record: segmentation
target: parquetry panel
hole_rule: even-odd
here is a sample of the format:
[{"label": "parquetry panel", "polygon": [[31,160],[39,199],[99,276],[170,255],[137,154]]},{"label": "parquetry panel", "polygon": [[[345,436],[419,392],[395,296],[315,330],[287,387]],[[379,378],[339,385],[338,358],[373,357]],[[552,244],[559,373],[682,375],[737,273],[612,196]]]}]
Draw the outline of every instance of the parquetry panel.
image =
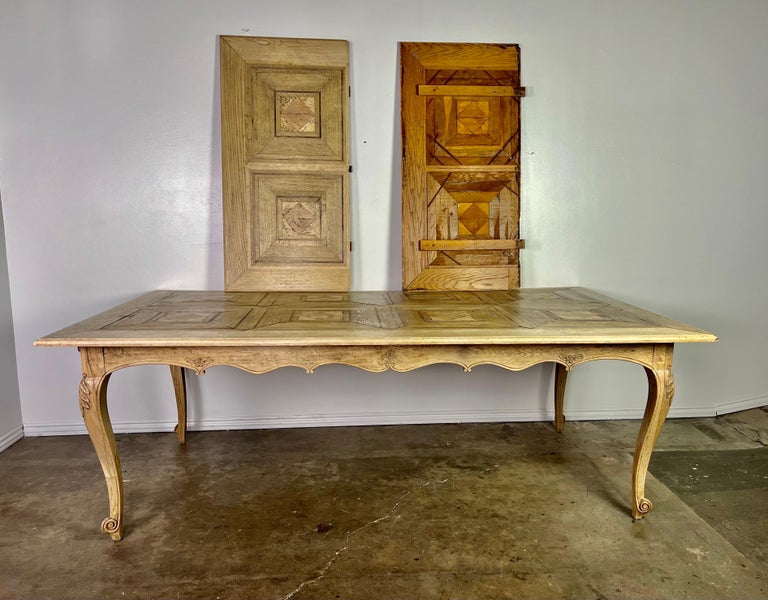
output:
[{"label": "parquetry panel", "polygon": [[314,346],[341,347],[411,346],[414,354],[430,353],[429,346],[451,346],[460,353],[477,346],[542,345],[557,346],[567,353],[568,344],[648,344],[717,341],[711,334],[581,288],[552,288],[481,292],[449,291],[342,292],[273,292],[269,293],[169,291],[155,291],[43,338],[37,345],[93,347],[141,348],[228,347],[288,348],[295,346],[310,350]]},{"label": "parquetry panel", "polygon": [[306,137],[320,137],[320,94],[316,92],[297,92],[275,91],[276,136],[281,137],[291,136]]},{"label": "parquetry panel", "polygon": [[253,126],[251,142],[250,160],[301,158],[312,160],[342,160],[344,156],[342,117],[345,97],[343,93],[344,75],[342,69],[280,69],[252,67],[250,84],[247,97]]},{"label": "parquetry panel", "polygon": [[348,43],[341,40],[320,40],[223,36],[220,43],[221,61],[222,143],[225,289],[242,291],[261,290],[348,290],[349,282],[348,95]]},{"label": "parquetry panel", "polygon": [[250,211],[255,216],[252,220],[251,248],[253,264],[279,264],[322,263],[343,265],[345,260],[343,229],[341,220],[343,177],[339,175],[321,175],[309,174],[303,177],[297,177],[293,174],[252,174],[251,185],[252,194]]},{"label": "parquetry panel", "polygon": [[350,336],[375,331],[390,331],[393,335],[428,336],[438,335],[455,336],[462,330],[473,336],[503,336],[528,335],[590,331],[599,333],[624,332],[658,325],[655,316],[577,289],[559,289],[476,292],[429,292],[271,293],[173,292],[110,320],[101,326],[104,331],[139,331],[171,334],[198,330],[226,336],[235,331],[238,335],[257,336],[274,334],[299,336],[311,332],[331,336]]},{"label": "parquetry panel", "polygon": [[188,326],[195,326],[204,329],[234,329],[249,313],[249,309],[215,309],[202,306],[198,308],[141,309],[110,324],[110,329],[162,329],[171,330]]},{"label": "parquetry panel", "polygon": [[518,46],[513,45],[401,43],[401,80],[403,155],[403,289],[509,289],[519,286],[519,249],[523,247],[519,235],[520,187],[520,123],[519,100],[524,91],[520,86]]}]

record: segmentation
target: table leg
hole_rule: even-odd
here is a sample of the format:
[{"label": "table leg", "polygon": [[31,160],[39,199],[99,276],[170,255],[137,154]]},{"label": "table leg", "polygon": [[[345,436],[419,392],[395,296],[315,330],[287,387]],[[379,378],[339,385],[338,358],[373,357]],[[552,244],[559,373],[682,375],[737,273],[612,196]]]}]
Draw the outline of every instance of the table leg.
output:
[{"label": "table leg", "polygon": [[555,415],[555,427],[557,432],[562,433],[564,428],[565,421],[564,414],[564,399],[568,370],[565,365],[559,363],[555,363],[554,403]]},{"label": "table leg", "polygon": [[79,403],[85,424],[101,465],[108,489],[110,513],[102,522],[101,529],[115,540],[122,540],[123,532],[122,516],[123,512],[123,483],[121,467],[114,436],[107,408],[107,388],[109,376],[105,371],[103,350],[99,348],[80,348],[83,375],[79,388]]},{"label": "table leg", "polygon": [[183,367],[170,365],[171,376],[172,378],[176,401],[178,418],[178,422],[175,429],[180,444],[185,444],[187,428],[187,407],[186,384]]},{"label": "table leg", "polygon": [[671,370],[671,364],[668,368],[660,369],[645,368],[649,384],[649,393],[645,412],[638,436],[633,463],[633,500],[632,515],[634,519],[639,519],[652,510],[653,506],[652,502],[644,496],[646,475],[652,452],[659,435],[667,414],[670,408],[674,393],[674,380]]}]

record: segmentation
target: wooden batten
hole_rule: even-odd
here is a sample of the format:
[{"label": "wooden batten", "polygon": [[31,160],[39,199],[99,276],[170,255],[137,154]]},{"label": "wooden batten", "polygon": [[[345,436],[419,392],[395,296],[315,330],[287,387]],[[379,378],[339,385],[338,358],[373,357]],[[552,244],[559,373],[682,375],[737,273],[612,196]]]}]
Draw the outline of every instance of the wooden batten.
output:
[{"label": "wooden batten", "polygon": [[503,86],[478,86],[448,85],[419,85],[417,94],[421,96],[525,96],[525,87]]},{"label": "wooden batten", "polygon": [[456,251],[463,250],[467,251],[476,250],[504,250],[521,249],[525,248],[525,240],[517,239],[452,239],[448,240],[420,240],[419,245],[421,251],[438,251],[449,250]]}]

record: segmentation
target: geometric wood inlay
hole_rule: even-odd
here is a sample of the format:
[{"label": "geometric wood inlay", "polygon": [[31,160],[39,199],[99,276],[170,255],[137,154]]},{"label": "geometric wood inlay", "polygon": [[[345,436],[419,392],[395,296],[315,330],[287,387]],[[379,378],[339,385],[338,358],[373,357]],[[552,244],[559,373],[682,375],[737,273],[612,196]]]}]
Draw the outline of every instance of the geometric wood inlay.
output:
[{"label": "geometric wood inlay", "polygon": [[235,36],[220,36],[221,62],[222,160],[225,284],[226,291],[344,291],[349,289],[349,216],[348,81],[349,47],[347,41]]},{"label": "geometric wood inlay", "polygon": [[344,258],[343,189],[342,175],[329,175],[296,172],[281,174],[253,174],[252,180],[251,219],[254,226],[251,263],[255,267],[280,264],[289,265],[317,265],[321,263],[343,265]]},{"label": "geometric wood inlay", "polygon": [[[457,339],[482,339],[487,343],[537,343],[566,343],[587,338],[599,343],[637,342],[647,336],[658,336],[661,330],[684,338],[700,331],[581,288],[549,288],[478,292],[456,291],[414,291],[315,293],[289,292],[156,292],[71,328],[88,340],[110,335],[135,340],[136,344],[158,345],[164,339],[193,339],[237,345],[277,339],[284,344],[314,336],[328,343],[347,345],[377,343],[384,339],[399,343],[456,343]],[[51,345],[57,345],[57,340],[72,339],[67,329],[47,337]]]},{"label": "geometric wood inlay", "polygon": [[275,95],[276,101],[276,107],[275,111],[277,116],[276,129],[276,136],[289,136],[320,137],[320,122],[318,118],[320,110],[320,94],[316,92],[289,92],[277,91]]},{"label": "geometric wood inlay", "polygon": [[322,211],[319,197],[306,197],[302,198],[277,196],[281,216],[279,240],[319,240],[321,235],[321,219]]},{"label": "geometric wood inlay", "polygon": [[649,394],[635,449],[632,471],[632,516],[637,520],[654,507],[644,495],[648,462],[673,398],[672,353],[676,342],[717,342],[715,335],[578,287],[478,292],[236,292],[154,291],[35,341],[35,346],[77,346],[80,352],[83,376],[78,391],[80,409],[107,482],[110,512],[100,527],[116,541],[123,537],[124,478],[107,409],[107,381],[115,370],[137,365],[170,364],[178,415],[177,435],[182,444],[185,440],[187,399],[183,373],[185,368],[200,374],[212,366],[227,365],[253,373],[264,373],[288,366],[303,368],[308,374],[327,364],[344,364],[372,372],[395,371],[404,372],[439,363],[452,363],[468,371],[478,365],[490,364],[515,371],[546,362],[555,362],[555,429],[562,431],[566,373],[582,362],[608,359],[630,361],[643,366],[648,376]]},{"label": "geometric wood inlay", "polygon": [[490,109],[488,100],[458,100],[456,103],[456,133],[463,135],[476,135],[489,133],[489,115]]},{"label": "geometric wood inlay", "polygon": [[508,44],[453,44],[410,42],[401,44],[401,99],[403,170],[403,289],[510,289],[519,287],[519,249],[525,247],[519,237],[520,191],[520,98],[519,47]]}]

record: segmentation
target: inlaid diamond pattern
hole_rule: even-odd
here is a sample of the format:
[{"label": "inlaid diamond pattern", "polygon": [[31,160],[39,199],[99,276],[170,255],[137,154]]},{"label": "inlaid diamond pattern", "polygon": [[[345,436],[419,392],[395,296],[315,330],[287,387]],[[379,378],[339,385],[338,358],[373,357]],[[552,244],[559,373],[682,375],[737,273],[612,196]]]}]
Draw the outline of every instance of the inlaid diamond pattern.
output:
[{"label": "inlaid diamond pattern", "polygon": [[321,205],[318,198],[308,198],[304,199],[292,198],[279,198],[281,217],[280,233],[279,240],[294,239],[298,240],[317,239],[321,238]]},{"label": "inlaid diamond pattern", "polygon": [[486,236],[490,235],[489,212],[489,203],[474,203],[458,203],[458,233],[459,237],[467,237]]},{"label": "inlaid diamond pattern", "polygon": [[489,133],[489,115],[490,107],[488,101],[472,100],[460,100],[456,102],[456,133],[462,135],[485,135]]},{"label": "inlaid diamond pattern", "polygon": [[316,133],[318,124],[316,119],[317,109],[316,94],[301,94],[285,92],[277,92],[278,126],[279,130],[283,132],[296,133],[312,134]]}]

